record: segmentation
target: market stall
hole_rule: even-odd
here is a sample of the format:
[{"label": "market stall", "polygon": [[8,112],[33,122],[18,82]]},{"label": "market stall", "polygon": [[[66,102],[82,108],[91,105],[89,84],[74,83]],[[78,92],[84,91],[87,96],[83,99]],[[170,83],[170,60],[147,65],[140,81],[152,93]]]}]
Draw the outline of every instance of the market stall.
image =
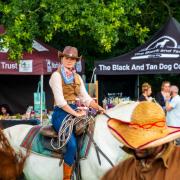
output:
[{"label": "market stall", "polygon": [[[96,75],[98,76],[99,84],[102,84],[98,87],[101,91],[101,100],[102,100],[104,92],[102,91],[103,87],[107,81],[111,81],[111,84],[113,88],[118,84],[118,80],[119,81],[127,80],[125,84],[129,84],[129,86],[126,90],[118,93],[126,94],[127,97],[131,97],[132,91],[137,93],[137,97],[139,94],[139,75],[148,74],[168,74],[175,73],[179,74],[180,70],[180,25],[175,18],[170,18],[164,26],[148,41],[144,44],[138,47],[132,51],[126,54],[106,60],[100,61],[95,61]],[[132,81],[137,82],[132,85]],[[112,78],[112,76],[116,76],[116,78]],[[125,92],[129,90],[129,93]],[[136,79],[133,80],[134,76]],[[123,86],[120,88],[123,89]]]},{"label": "market stall", "polygon": [[[19,99],[23,99],[25,103],[20,106],[24,105],[24,109],[27,108],[27,105],[33,105],[32,101],[33,99],[33,92],[30,93],[30,95],[27,95],[27,92],[29,92],[28,88],[33,89],[33,91],[36,91],[39,79],[41,83],[41,87],[40,91],[41,95],[42,95],[44,87],[44,75],[50,75],[53,71],[57,69],[58,65],[59,65],[58,56],[57,57],[58,52],[57,50],[39,41],[33,41],[33,52],[31,53],[23,53],[23,58],[19,61],[19,65],[17,62],[9,61],[8,58],[8,50],[6,49],[1,50],[0,55],[0,60],[1,88],[1,92],[0,103],[8,103],[13,109],[17,110],[16,107],[16,102],[18,105]],[[10,101],[10,97],[11,97],[13,96],[15,100],[14,102]],[[21,78],[15,77],[18,76],[21,75]],[[15,87],[11,87],[11,84],[15,85],[13,86]],[[42,107],[41,109],[41,115],[42,113]],[[9,84],[11,88],[8,87]],[[29,77],[26,75],[30,75]],[[28,103],[31,102],[31,104]],[[34,82],[32,81],[35,80]],[[21,91],[16,91],[19,90]],[[19,96],[16,95],[18,94]],[[42,98],[41,101],[42,103]]]}]

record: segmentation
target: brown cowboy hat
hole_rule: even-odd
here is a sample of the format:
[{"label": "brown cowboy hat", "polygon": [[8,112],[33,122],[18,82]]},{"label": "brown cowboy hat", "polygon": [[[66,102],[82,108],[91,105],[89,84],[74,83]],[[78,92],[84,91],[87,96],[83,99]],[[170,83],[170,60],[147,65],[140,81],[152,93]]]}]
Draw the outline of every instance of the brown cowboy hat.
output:
[{"label": "brown cowboy hat", "polygon": [[[173,140],[179,137],[180,137],[180,128],[167,127],[166,125],[165,114],[163,110],[159,104],[153,102],[148,102],[146,101],[138,103],[134,108],[132,108],[131,112],[127,109],[128,110],[123,112],[130,112],[130,116],[126,115],[131,118],[129,122],[125,121],[122,121],[123,117],[120,119],[122,120],[110,118],[108,122],[108,126],[110,129],[113,135],[122,143],[126,146],[132,149],[142,149],[159,146],[159,145],[164,144]],[[128,108],[129,107],[127,105],[126,108]]]},{"label": "brown cowboy hat", "polygon": [[58,57],[60,58],[65,56],[66,57],[75,58],[76,60],[80,60],[82,56],[79,57],[78,55],[78,51],[76,47],[68,46],[66,46],[63,51],[63,52],[58,51]]}]

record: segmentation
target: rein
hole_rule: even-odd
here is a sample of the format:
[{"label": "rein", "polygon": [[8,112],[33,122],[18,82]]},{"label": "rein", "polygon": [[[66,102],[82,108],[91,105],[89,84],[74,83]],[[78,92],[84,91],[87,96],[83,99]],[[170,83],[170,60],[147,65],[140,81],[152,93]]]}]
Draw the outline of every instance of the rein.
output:
[{"label": "rein", "polygon": [[[98,161],[101,167],[101,161],[99,153],[100,154],[109,162],[109,163],[113,168],[114,166],[114,164],[112,162],[100,148],[96,143],[93,138],[92,134],[88,133],[87,134],[91,141],[94,145],[96,152],[98,160]],[[111,118],[108,114],[104,113],[102,114],[105,115],[109,120]]]},{"label": "rein", "polygon": [[[100,154],[105,158],[112,167],[114,167],[114,165],[110,159],[108,157],[100,148],[95,141],[93,137],[93,134],[89,132],[87,132],[87,135],[92,143],[93,143],[96,153],[99,165],[101,166],[102,163],[101,162]],[[78,159],[77,167],[76,172],[76,177],[78,180],[82,180],[81,176],[81,172],[79,162],[80,159]],[[111,118],[108,114],[104,113],[103,114],[109,119]]]},{"label": "rein", "polygon": [[103,115],[105,115],[108,119],[112,119],[111,118],[107,113],[103,113]]},{"label": "rein", "polygon": [[106,155],[99,147],[94,140],[92,136],[92,134],[87,133],[89,134],[87,134],[90,139],[94,145],[96,152],[98,160],[98,161],[101,167],[101,161],[99,153],[107,160],[112,167],[114,167],[114,164],[112,162]]}]

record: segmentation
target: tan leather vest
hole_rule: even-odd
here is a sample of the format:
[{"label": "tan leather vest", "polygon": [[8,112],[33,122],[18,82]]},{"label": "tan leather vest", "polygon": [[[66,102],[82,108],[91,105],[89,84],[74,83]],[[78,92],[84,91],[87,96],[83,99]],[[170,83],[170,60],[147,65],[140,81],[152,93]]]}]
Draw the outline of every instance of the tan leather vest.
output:
[{"label": "tan leather vest", "polygon": [[[79,76],[76,72],[74,78],[74,83],[72,84],[65,84],[64,80],[63,79],[62,77],[62,82],[63,94],[66,101],[75,101],[77,97],[80,93],[80,87],[81,83],[79,77]],[[61,72],[60,73],[61,75]]]}]

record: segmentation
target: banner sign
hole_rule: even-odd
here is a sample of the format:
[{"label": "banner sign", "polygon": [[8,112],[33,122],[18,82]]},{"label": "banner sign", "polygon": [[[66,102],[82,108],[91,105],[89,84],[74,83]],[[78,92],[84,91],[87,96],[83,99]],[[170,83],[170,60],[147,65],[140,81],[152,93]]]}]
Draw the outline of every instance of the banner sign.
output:
[{"label": "banner sign", "polygon": [[19,72],[33,72],[33,60],[20,60],[19,67]]},{"label": "banner sign", "polygon": [[156,40],[146,47],[147,48],[142,49],[135,53],[133,57],[130,58],[136,60],[141,59],[158,58],[179,58],[180,56],[180,46],[175,39],[169,36],[162,36]]},{"label": "banner sign", "polygon": [[155,74],[164,73],[180,73],[180,62],[178,61],[177,61],[169,63],[169,62],[164,63],[160,62],[154,62],[146,63],[140,62],[129,64],[122,62],[121,64],[115,63],[107,63],[106,65],[102,64],[99,64],[98,66],[98,70],[97,68],[96,73],[101,75],[105,74],[109,75],[113,73],[114,74],[150,74],[157,73]]}]

